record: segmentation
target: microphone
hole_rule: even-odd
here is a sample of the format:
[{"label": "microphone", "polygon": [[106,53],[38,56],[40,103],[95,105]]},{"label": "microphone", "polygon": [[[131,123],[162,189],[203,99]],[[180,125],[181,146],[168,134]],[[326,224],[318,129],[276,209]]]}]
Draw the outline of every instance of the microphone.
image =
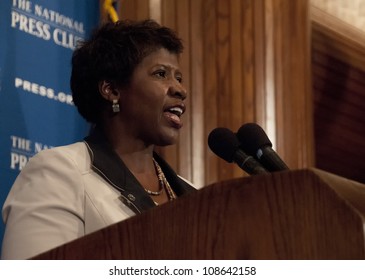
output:
[{"label": "microphone", "polygon": [[237,133],[237,137],[241,143],[241,148],[250,155],[254,156],[268,171],[280,171],[289,169],[285,163],[279,156],[272,148],[272,144],[265,132],[260,126],[254,123],[247,123],[240,127]]},{"label": "microphone", "polygon": [[236,135],[230,130],[226,128],[219,127],[211,131],[208,137],[208,145],[213,152],[221,158],[230,163],[234,162],[242,169],[249,174],[252,175],[268,173],[253,157],[246,154],[240,149],[240,143]]}]

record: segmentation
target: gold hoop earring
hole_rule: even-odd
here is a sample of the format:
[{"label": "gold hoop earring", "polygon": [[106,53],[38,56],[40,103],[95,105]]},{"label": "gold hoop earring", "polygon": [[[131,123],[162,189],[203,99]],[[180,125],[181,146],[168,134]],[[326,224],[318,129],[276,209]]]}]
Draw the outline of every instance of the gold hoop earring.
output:
[{"label": "gold hoop earring", "polygon": [[113,113],[117,113],[120,112],[120,107],[118,103],[118,100],[116,99],[113,100],[112,109]]}]

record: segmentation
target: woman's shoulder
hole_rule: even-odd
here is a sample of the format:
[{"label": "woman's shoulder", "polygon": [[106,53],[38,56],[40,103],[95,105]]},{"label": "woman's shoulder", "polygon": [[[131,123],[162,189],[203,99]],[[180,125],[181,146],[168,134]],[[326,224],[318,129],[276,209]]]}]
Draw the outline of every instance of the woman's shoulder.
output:
[{"label": "woman's shoulder", "polygon": [[76,142],[68,145],[59,146],[43,150],[34,155],[30,160],[29,164],[32,163],[43,163],[47,162],[47,164],[54,162],[59,164],[62,163],[72,162],[79,169],[81,173],[88,172],[90,169],[90,164],[91,162],[89,153],[86,144],[83,142]]}]

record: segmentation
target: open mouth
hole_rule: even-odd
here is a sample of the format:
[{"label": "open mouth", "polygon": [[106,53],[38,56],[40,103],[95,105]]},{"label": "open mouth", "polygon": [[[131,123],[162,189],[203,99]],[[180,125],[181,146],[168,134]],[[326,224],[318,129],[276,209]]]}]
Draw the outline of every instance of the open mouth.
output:
[{"label": "open mouth", "polygon": [[181,117],[185,110],[184,106],[180,105],[176,105],[178,106],[173,106],[168,108],[164,111],[164,115],[175,128],[181,128],[183,124],[182,121],[180,117]]},{"label": "open mouth", "polygon": [[182,108],[178,107],[172,107],[168,109],[167,108],[167,112],[169,112],[175,115],[180,118],[180,117],[183,113],[184,112]]}]

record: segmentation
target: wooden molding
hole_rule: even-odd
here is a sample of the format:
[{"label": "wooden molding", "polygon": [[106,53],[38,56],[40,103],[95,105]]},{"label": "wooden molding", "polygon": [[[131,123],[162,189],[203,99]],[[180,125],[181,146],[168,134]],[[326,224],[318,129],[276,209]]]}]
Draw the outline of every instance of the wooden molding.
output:
[{"label": "wooden molding", "polygon": [[[312,5],[310,9],[310,15],[312,23],[312,28],[313,40],[322,41],[324,51],[333,56],[343,60],[347,61],[352,65],[362,70],[365,70],[365,33],[360,30]],[[320,38],[316,35],[319,33],[321,34]]]}]

